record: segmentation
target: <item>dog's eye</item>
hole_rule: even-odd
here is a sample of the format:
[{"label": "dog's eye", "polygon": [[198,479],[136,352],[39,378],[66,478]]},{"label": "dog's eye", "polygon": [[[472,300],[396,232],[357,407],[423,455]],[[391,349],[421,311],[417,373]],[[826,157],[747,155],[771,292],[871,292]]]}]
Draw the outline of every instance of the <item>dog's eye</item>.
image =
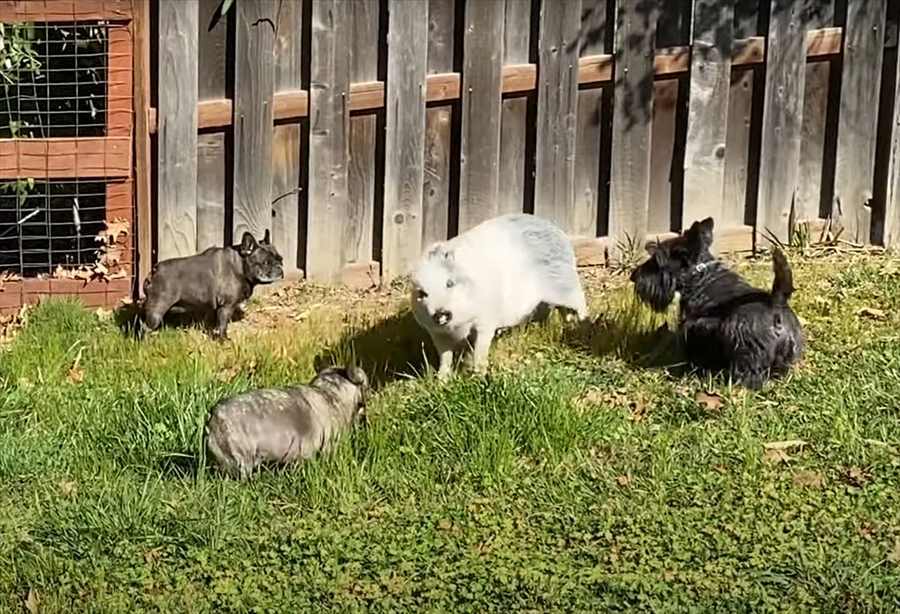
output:
[{"label": "dog's eye", "polygon": [[455,283],[452,279],[448,279],[446,282],[446,286],[447,288],[451,288],[454,287]]},{"label": "dog's eye", "polygon": [[419,289],[421,290],[417,290],[416,294],[416,298],[419,300],[423,300],[423,299],[427,298],[428,295],[426,291]]}]

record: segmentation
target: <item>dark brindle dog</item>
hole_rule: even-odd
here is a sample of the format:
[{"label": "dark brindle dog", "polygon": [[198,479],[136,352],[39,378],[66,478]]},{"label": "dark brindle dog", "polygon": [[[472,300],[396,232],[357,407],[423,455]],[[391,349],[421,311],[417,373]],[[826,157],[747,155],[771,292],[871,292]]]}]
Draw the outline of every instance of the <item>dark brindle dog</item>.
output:
[{"label": "dark brindle dog", "polygon": [[664,312],[679,292],[680,296],[679,334],[689,360],[694,366],[711,371],[725,371],[737,382],[751,388],[760,388],[769,378],[784,375],[803,354],[804,336],[800,322],[787,303],[794,291],[791,268],[784,254],[776,249],[773,254],[774,283],[771,291],[754,288],[710,253],[714,223],[711,217],[694,224],[680,236],[646,246],[650,258],[631,273],[637,296],[657,312]]}]

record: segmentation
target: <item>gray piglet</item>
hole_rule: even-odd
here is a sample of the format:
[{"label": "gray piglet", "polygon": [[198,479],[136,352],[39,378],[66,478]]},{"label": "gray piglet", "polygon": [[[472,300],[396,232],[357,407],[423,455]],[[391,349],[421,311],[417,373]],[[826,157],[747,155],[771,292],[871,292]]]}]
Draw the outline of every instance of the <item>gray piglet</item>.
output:
[{"label": "gray piglet", "polygon": [[265,463],[286,465],[311,458],[321,451],[327,452],[336,438],[353,424],[363,413],[369,389],[368,379],[364,371],[357,367],[341,368],[333,367],[321,371],[309,385],[292,388],[254,390],[222,401],[214,407],[206,426],[207,449],[219,466],[234,478],[247,479],[256,468]]},{"label": "gray piglet", "polygon": [[218,338],[226,338],[228,325],[235,311],[241,310],[257,285],[271,283],[283,277],[282,257],[270,242],[268,229],[260,243],[249,233],[245,232],[239,245],[226,247],[211,247],[194,256],[170,259],[159,262],[145,281],[142,329],[154,330],[160,326],[166,313],[173,308],[197,312],[215,312],[217,322],[215,333]]}]

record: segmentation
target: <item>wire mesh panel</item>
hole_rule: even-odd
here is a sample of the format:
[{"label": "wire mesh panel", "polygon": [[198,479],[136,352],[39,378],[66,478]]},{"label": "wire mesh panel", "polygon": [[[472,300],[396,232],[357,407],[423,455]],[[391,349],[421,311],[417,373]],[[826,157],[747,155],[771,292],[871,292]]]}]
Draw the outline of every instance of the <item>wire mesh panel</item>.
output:
[{"label": "wire mesh panel", "polygon": [[130,227],[133,220],[132,168],[133,88],[133,32],[130,18],[133,7],[128,0],[47,3],[30,0],[11,4],[0,3],[0,310],[12,308],[18,302],[32,302],[47,294],[77,293],[89,305],[105,305],[131,293]]}]

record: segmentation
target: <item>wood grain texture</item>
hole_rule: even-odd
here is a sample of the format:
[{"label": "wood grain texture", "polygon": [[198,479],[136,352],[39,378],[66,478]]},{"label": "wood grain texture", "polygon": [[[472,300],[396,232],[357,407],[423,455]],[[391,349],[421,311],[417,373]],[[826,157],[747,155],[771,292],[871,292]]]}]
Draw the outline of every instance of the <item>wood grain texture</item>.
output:
[{"label": "wood grain texture", "polygon": [[[524,97],[509,97],[502,100],[499,180],[498,199],[498,213],[507,213],[522,212],[525,207],[525,191],[527,116],[528,99]],[[504,69],[504,91],[507,91],[508,81],[509,65],[526,64],[529,58],[531,23],[531,8],[529,0],[506,0],[505,17],[503,59]]]},{"label": "wood grain texture", "polygon": [[804,36],[802,20],[803,0],[772,0],[773,13],[769,29],[762,139],[756,226],[758,232],[768,231],[782,241],[788,241],[792,211],[797,193],[802,135],[802,115],[804,98],[805,70]]},{"label": "wood grain texture", "polygon": [[[574,206],[571,233],[579,237],[593,237],[597,234],[600,187],[600,162],[602,131],[602,107],[604,90],[597,88],[578,91],[575,168]],[[579,52],[582,57],[606,53],[605,43],[607,26],[606,20],[607,0],[582,0],[581,33],[579,39]]]},{"label": "wood grain texture", "polygon": [[[300,169],[301,137],[300,126],[296,124],[274,126],[272,156],[273,171],[271,191],[272,211],[272,243],[283,257],[285,274],[289,276],[298,271],[302,256],[300,252],[300,195],[297,191],[300,186]],[[278,25],[274,51],[275,61],[273,114],[277,113],[279,95],[284,92],[293,92],[301,89],[303,9],[303,2],[283,2],[278,13]]]},{"label": "wood grain texture", "polygon": [[731,83],[727,121],[727,137],[722,214],[722,223],[726,225],[737,225],[744,223],[747,198],[752,115],[753,109],[753,92],[755,73],[751,68],[733,72]]},{"label": "wood grain texture", "polygon": [[672,214],[673,170],[676,136],[676,120],[680,83],[678,79],[666,79],[654,83],[653,117],[651,130],[652,138],[650,160],[651,174],[649,191],[647,231],[652,233],[670,232],[672,224]]},{"label": "wood grain texture", "polygon": [[873,106],[879,98],[884,43],[887,0],[867,0],[863,2],[849,2],[845,30],[840,112],[841,128],[838,133],[833,216],[837,224],[845,229],[845,239],[868,244],[871,239],[871,206],[876,138],[877,114]]},{"label": "wood grain texture", "polygon": [[[348,223],[344,230],[342,262],[344,266],[353,263],[369,263],[373,256],[373,245],[375,198],[375,153],[377,134],[375,114],[350,117],[349,151],[350,160],[348,182]],[[348,8],[351,32],[349,43],[351,94],[354,90],[353,84],[371,83],[378,81],[378,57],[379,7],[377,2],[351,2]],[[378,94],[383,106],[383,89]]]},{"label": "wood grain texture", "polygon": [[283,257],[285,275],[297,273],[301,255],[299,251],[300,213],[298,195],[296,191],[300,185],[300,169],[301,137],[300,126],[296,124],[284,124],[274,126],[273,139],[273,181],[271,189],[271,197],[273,213],[272,222],[272,243]]},{"label": "wood grain texture", "polygon": [[272,180],[272,168],[274,61],[275,25],[277,21],[277,3],[266,0],[243,0],[235,3],[236,32],[234,122],[234,195],[233,236],[239,239],[246,230],[261,239],[265,231],[271,228],[272,218],[271,194]]},{"label": "wood grain texture", "polygon": [[576,125],[577,121],[578,51],[577,39],[581,26],[580,2],[570,1],[546,0],[541,4],[538,48],[540,71],[538,84],[534,213],[551,221],[568,233],[574,230]]},{"label": "wood grain texture", "polygon": [[816,220],[819,216],[821,200],[823,176],[823,169],[831,64],[827,62],[815,62],[807,65],[806,70],[805,96],[803,112],[801,153],[800,158],[800,177],[795,208],[795,218],[797,222]]},{"label": "wood grain texture", "polygon": [[349,118],[348,97],[350,86],[350,56],[347,52],[350,39],[349,3],[345,0],[326,0],[313,3],[312,14],[312,58],[310,76],[309,210],[308,223],[307,277],[317,281],[337,282],[343,265],[343,229],[348,225],[349,205],[348,171],[349,149]]},{"label": "wood grain texture", "polygon": [[693,38],[692,43],[689,106],[684,175],[684,201],[681,228],[687,228],[694,221],[710,216],[720,219],[725,180],[725,163],[727,132],[727,119],[731,74],[731,62],[733,38],[733,11],[729,3],[722,3],[715,0],[694,0],[692,28]]},{"label": "wood grain texture", "polygon": [[503,33],[506,5],[502,2],[475,2],[467,4],[465,13],[464,58],[462,89],[462,121],[459,219],[459,233],[463,232],[498,214],[498,207],[502,70]]},{"label": "wood grain texture", "polygon": [[159,260],[195,254],[197,245],[197,156],[198,44],[198,0],[161,0],[159,4],[159,37],[158,114],[159,119],[157,209],[158,254]]},{"label": "wood grain texture", "polygon": [[199,134],[197,152],[197,252],[209,247],[225,245],[225,200],[226,178],[225,133]]},{"label": "wood grain texture", "polygon": [[649,15],[637,12],[635,4],[621,2],[617,9],[615,40],[616,54],[621,60],[615,65],[615,80],[613,130],[612,136],[611,191],[609,226],[611,259],[616,260],[621,257],[620,249],[640,241],[647,234],[650,181],[650,127],[652,118],[655,32],[658,8],[653,2]]},{"label": "wood grain texture", "polygon": [[227,33],[229,16],[217,20],[215,26],[211,31],[209,27],[213,21],[221,4],[221,0],[199,0],[198,41],[199,60],[198,65],[198,88],[200,101],[220,99],[227,97],[226,87]]},{"label": "wood grain texture", "polygon": [[[449,232],[452,124],[453,116],[451,104],[438,107],[431,107],[426,110],[426,127],[424,153],[423,212],[422,237],[423,245],[445,240]],[[429,75],[447,73],[453,71],[455,7],[454,0],[429,0],[429,29],[427,71]]]},{"label": "wood grain texture", "polygon": [[135,284],[139,295],[143,292],[141,281],[147,277],[151,271],[154,254],[153,242],[152,190],[150,120],[149,114],[150,106],[150,22],[149,7],[147,3],[141,3],[136,6],[132,26],[134,37],[134,53],[133,60],[135,91],[134,96],[135,126],[134,142],[135,160],[135,182],[136,230],[135,228],[137,266],[136,273],[138,283]]},{"label": "wood grain texture", "polygon": [[383,253],[382,266],[382,280],[387,281],[409,272],[410,265],[420,256],[422,245],[422,198],[425,121],[425,82],[427,66],[428,32],[428,4],[423,2],[408,2],[404,0],[388,0],[388,67],[386,101],[386,122]]},{"label": "wood grain texture", "polygon": [[894,105],[892,117],[892,131],[890,145],[890,153],[885,204],[885,215],[883,236],[884,246],[896,248],[900,243],[900,62],[896,69],[896,77],[894,95]]}]

